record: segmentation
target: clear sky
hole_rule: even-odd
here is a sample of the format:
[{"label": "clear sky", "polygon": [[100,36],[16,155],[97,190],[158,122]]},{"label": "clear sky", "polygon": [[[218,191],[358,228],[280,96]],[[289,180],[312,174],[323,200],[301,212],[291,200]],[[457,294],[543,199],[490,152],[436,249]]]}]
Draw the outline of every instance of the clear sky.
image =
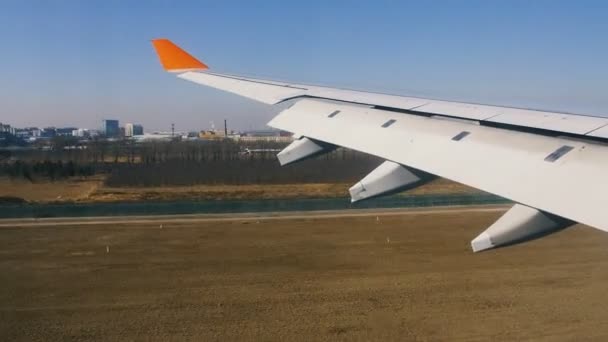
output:
[{"label": "clear sky", "polygon": [[17,126],[73,125],[97,129],[103,118],[117,118],[123,122],[140,122],[148,129],[169,129],[171,121],[176,124],[176,130],[202,129],[227,118],[234,129],[262,128],[277,109],[184,81],[162,71],[150,43],[151,38],[168,37],[205,62],[215,71],[400,94],[539,108],[608,116],[608,1],[315,1],[133,1],[5,1],[0,2],[0,121]]}]

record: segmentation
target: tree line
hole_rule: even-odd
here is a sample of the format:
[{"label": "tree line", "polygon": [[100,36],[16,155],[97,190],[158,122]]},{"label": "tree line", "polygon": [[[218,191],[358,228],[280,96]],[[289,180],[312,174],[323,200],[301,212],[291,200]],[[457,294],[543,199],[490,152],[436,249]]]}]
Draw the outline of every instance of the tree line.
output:
[{"label": "tree line", "polygon": [[212,141],[157,141],[136,144],[128,141],[99,141],[90,144],[85,148],[63,148],[59,149],[4,151],[0,152],[0,175],[29,179],[47,179],[54,180],[77,176],[86,177],[98,174],[107,174],[106,183],[111,186],[153,186],[209,184],[261,184],[331,182],[356,180],[379,164],[380,160],[375,157],[345,149],[339,149],[325,155],[302,162],[292,166],[280,167],[276,157],[277,151],[285,147],[287,143],[271,142],[237,142],[229,140]]},{"label": "tree line", "polygon": [[31,181],[42,179],[56,180],[69,178],[70,177],[88,177],[95,174],[95,168],[91,165],[86,165],[78,164],[72,161],[64,162],[60,160],[58,161],[52,161],[48,160],[37,162],[26,162],[18,160],[12,163],[4,163],[0,164],[0,175],[7,176],[13,178],[22,178]]}]

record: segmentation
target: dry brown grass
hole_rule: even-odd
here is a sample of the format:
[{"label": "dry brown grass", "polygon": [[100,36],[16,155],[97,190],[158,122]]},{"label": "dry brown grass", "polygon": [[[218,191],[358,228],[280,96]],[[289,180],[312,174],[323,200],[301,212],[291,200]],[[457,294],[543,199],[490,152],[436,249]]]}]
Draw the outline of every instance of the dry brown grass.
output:
[{"label": "dry brown grass", "polygon": [[[214,200],[265,199],[317,198],[340,197],[348,196],[348,189],[352,184],[341,183],[333,184],[279,184],[257,185],[208,185],[148,187],[108,187],[103,184],[104,176],[97,176],[84,179],[71,179],[53,182],[49,181],[31,182],[24,180],[12,180],[8,178],[0,178],[0,197],[14,197],[21,198],[27,201],[44,203],[53,202],[114,202],[156,200]],[[407,192],[407,194],[447,194],[476,192],[477,190],[443,179],[438,179],[430,183]]]},{"label": "dry brown grass", "polygon": [[[98,176],[85,179],[74,179],[52,182],[48,181],[32,183],[24,180],[11,180],[7,178],[0,179],[0,197],[16,197],[35,202],[106,202],[156,200],[202,200],[241,199],[275,199],[348,197],[348,189],[352,184],[339,183],[335,184],[301,184],[259,185],[203,185],[171,187],[108,187],[103,184],[103,176]],[[421,187],[408,191],[407,194],[447,194],[476,192],[476,190],[441,178]]]},{"label": "dry brown grass", "polygon": [[24,199],[25,201],[39,202],[82,201],[88,199],[96,190],[102,186],[103,181],[103,177],[96,176],[87,178],[63,180],[53,182],[49,181],[31,182],[26,180],[20,179],[0,178],[0,197],[12,197]]},{"label": "dry brown grass", "polygon": [[580,226],[527,244],[476,254],[470,251],[469,240],[495,220],[501,213],[446,213],[359,217],[278,219],[246,219],[227,222],[163,222],[163,226],[138,223],[105,225],[2,229],[0,238],[2,261],[0,265],[0,334],[5,340],[20,341],[83,340],[225,341],[229,340],[350,341],[544,341],[607,340],[608,290],[608,238],[604,233]]},{"label": "dry brown grass", "polygon": [[[276,185],[272,184],[266,185],[202,185],[183,187],[171,187],[149,188],[136,187],[128,188],[116,188],[106,187],[97,189],[88,199],[95,201],[140,200],[152,199],[157,200],[180,200],[195,199],[199,200],[214,199],[263,199],[320,198],[343,197],[348,196],[348,189],[352,184],[339,183],[337,184],[286,184]],[[456,183],[441,179],[407,192],[407,194],[447,194],[476,192],[476,190]]]}]

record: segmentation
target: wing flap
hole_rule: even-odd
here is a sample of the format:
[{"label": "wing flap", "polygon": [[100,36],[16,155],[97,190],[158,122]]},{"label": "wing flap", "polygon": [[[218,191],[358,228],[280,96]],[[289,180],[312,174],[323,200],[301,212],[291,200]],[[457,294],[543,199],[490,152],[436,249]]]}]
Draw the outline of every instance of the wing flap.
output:
[{"label": "wing flap", "polygon": [[580,135],[584,135],[598,128],[608,124],[608,119],[596,117],[575,115],[547,112],[541,112],[529,110],[509,108],[504,108],[501,114],[488,119],[487,121],[498,123],[535,128]]}]

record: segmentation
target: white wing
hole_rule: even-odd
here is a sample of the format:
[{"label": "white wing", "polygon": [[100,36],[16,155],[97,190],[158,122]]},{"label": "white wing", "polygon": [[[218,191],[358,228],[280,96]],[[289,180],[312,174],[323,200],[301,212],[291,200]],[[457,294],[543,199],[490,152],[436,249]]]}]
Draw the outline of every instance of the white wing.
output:
[{"label": "white wing", "polygon": [[389,193],[419,181],[420,170],[492,193],[519,203],[471,243],[475,251],[518,242],[564,228],[577,221],[608,232],[608,214],[603,211],[608,203],[608,183],[603,179],[608,171],[608,118],[426,99],[279,82],[205,72],[186,71],[178,77],[273,105],[288,100],[298,101],[269,122],[269,126],[292,132],[303,137],[278,155],[282,163],[293,162],[339,145],[378,156],[388,161],[350,190],[354,200]]}]

